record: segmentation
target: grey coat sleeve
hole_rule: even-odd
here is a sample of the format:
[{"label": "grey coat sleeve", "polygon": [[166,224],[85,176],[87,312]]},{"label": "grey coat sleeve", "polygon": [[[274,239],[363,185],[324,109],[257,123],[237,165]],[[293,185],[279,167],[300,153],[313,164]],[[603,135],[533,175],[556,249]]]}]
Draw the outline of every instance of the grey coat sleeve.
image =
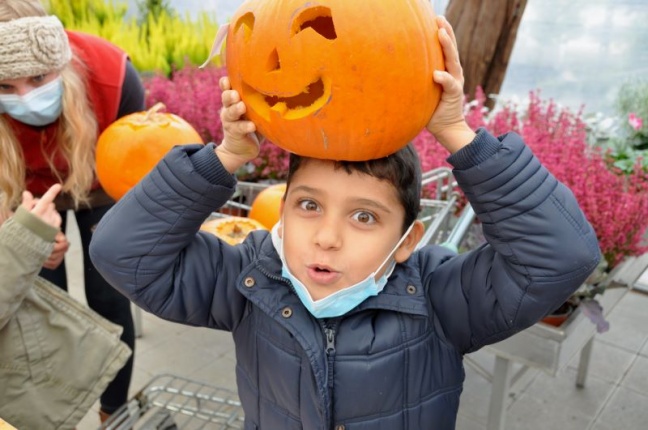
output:
[{"label": "grey coat sleeve", "polygon": [[54,246],[54,238],[58,230],[37,218],[22,207],[18,207],[17,212],[0,226],[0,330],[4,327],[11,319],[22,303],[24,298],[33,286],[42,266],[51,253]]},{"label": "grey coat sleeve", "polygon": [[109,283],[142,308],[162,318],[191,325],[206,326],[231,330],[244,310],[244,300],[234,287],[239,272],[251,259],[249,246],[230,246],[210,234],[199,232],[199,227],[209,214],[223,205],[233,193],[236,181],[220,164],[214,154],[213,144],[175,147],[157,166],[118,202],[102,219],[94,233],[90,248],[90,255],[94,264]]},{"label": "grey coat sleeve", "polygon": [[474,142],[450,162],[455,162],[454,175],[479,218],[487,243],[479,248],[447,260],[436,268],[425,270],[430,299],[447,338],[463,352],[473,351],[484,345],[497,342],[531,325],[556,308],[580,286],[600,261],[600,252],[596,236],[571,191],[561,183],[543,166],[517,134],[510,133],[498,139],[481,130]]}]

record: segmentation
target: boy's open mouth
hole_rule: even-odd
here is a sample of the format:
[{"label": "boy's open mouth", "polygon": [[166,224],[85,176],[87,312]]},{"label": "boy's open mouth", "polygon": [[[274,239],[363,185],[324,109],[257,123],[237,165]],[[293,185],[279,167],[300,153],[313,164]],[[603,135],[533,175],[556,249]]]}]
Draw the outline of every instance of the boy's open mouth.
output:
[{"label": "boy's open mouth", "polygon": [[340,278],[341,274],[338,272],[327,266],[319,265],[310,265],[307,270],[309,278],[316,283],[321,284],[332,284]]}]

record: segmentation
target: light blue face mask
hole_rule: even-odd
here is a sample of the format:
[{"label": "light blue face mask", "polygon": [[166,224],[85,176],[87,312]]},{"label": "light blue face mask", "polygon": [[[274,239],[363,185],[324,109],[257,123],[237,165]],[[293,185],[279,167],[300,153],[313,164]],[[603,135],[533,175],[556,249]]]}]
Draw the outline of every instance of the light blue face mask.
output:
[{"label": "light blue face mask", "polygon": [[33,126],[42,126],[53,123],[60,115],[62,111],[62,102],[63,88],[61,78],[58,77],[52,81],[21,96],[13,94],[0,95],[0,113],[6,113],[13,118],[23,123]]},{"label": "light blue face mask", "polygon": [[328,318],[340,316],[345,314],[370,297],[376,295],[382,291],[395,267],[396,263],[392,259],[390,266],[380,278],[376,281],[376,275],[381,269],[386,264],[391,260],[393,255],[411,231],[413,223],[407,230],[377,269],[361,281],[351,286],[347,287],[319,300],[313,300],[304,284],[291,273],[286,262],[283,250],[283,241],[278,234],[279,222],[272,230],[272,238],[274,246],[280,256],[282,263],[282,276],[290,280],[300,300],[313,316],[317,318]]}]

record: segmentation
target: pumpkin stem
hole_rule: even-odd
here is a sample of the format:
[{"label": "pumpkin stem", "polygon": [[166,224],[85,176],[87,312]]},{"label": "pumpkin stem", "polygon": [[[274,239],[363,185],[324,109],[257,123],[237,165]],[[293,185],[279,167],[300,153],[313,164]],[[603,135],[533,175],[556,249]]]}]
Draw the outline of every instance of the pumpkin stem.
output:
[{"label": "pumpkin stem", "polygon": [[146,113],[145,118],[144,116],[144,121],[148,121],[150,119],[151,115],[156,114],[165,109],[167,108],[163,102],[158,102],[150,108]]}]

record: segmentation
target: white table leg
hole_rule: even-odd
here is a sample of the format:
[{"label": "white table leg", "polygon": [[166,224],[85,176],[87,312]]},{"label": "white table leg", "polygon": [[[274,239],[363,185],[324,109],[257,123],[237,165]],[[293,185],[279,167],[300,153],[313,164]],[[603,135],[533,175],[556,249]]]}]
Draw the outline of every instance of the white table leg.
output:
[{"label": "white table leg", "polygon": [[133,313],[134,328],[135,336],[136,338],[140,338],[142,336],[143,326],[142,310],[134,304],[132,305]]},{"label": "white table leg", "polygon": [[592,336],[581,350],[580,355],[579,364],[577,372],[576,385],[579,388],[584,388],[588,370],[594,340],[594,336]]},{"label": "white table leg", "polygon": [[488,430],[502,430],[505,428],[506,406],[506,398],[508,394],[510,386],[513,363],[508,359],[496,356],[495,366],[494,370],[487,427]]}]

